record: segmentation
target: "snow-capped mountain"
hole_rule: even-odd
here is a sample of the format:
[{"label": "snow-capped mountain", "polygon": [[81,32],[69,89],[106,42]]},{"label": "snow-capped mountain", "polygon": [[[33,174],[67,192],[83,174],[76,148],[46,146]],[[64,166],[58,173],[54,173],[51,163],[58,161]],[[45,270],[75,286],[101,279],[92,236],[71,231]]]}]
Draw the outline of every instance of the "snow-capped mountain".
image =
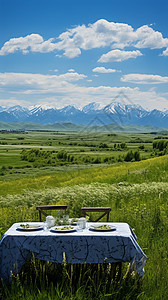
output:
[{"label": "snow-capped mountain", "polygon": [[43,111],[43,108],[40,106],[33,106],[35,107],[30,107],[29,111],[31,115],[32,114],[33,116],[33,114],[36,115],[37,115]]},{"label": "snow-capped mountain", "polygon": [[91,102],[93,103],[90,103],[82,108],[82,111],[86,113],[89,113],[93,111],[100,110],[101,108],[100,109],[100,104],[99,104],[95,102]]},{"label": "snow-capped mountain", "polygon": [[66,115],[66,114],[73,115],[77,113],[78,112],[80,111],[75,107],[71,105],[69,105],[60,109],[59,110],[60,113],[62,113]]},{"label": "snow-capped mountain", "polygon": [[69,105],[65,107],[58,109],[49,107],[37,106],[26,108],[18,105],[16,106],[6,108],[1,106],[0,109],[0,121],[8,123],[9,122],[31,122],[41,124],[51,124],[65,122],[69,122],[77,124],[83,124],[85,125],[93,123],[97,120],[97,124],[102,125],[102,124],[106,125],[112,123],[119,125],[131,124],[140,125],[147,125],[156,126],[164,128],[168,128],[168,110],[160,111],[156,109],[150,111],[138,106],[116,102],[110,104],[102,107],[96,102],[92,102],[80,109],[76,108],[75,106]]},{"label": "snow-capped mountain", "polygon": [[25,121],[23,120],[29,116],[29,111],[28,109],[18,105],[11,107],[6,110],[6,113],[10,114],[12,118],[13,115],[13,118],[19,119],[21,121]]}]

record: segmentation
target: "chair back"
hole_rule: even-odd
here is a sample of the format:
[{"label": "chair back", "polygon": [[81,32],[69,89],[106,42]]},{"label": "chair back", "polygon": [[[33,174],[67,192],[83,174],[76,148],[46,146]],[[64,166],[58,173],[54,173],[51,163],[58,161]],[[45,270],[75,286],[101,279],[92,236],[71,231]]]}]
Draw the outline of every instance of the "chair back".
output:
[{"label": "chair back", "polygon": [[[82,210],[81,211],[84,217],[89,216],[89,220],[92,222],[97,222],[105,216],[106,216],[107,223],[109,220],[109,214],[111,210],[111,208],[107,207],[84,207],[80,209]],[[91,216],[88,214],[93,212],[97,213],[98,212],[102,212],[102,214],[100,216],[93,220]]]},{"label": "chair back", "polygon": [[42,220],[42,214],[46,217],[48,214],[44,211],[53,210],[65,210],[67,209],[67,205],[48,205],[44,206],[39,206],[35,208],[39,211],[39,219],[41,223]]}]

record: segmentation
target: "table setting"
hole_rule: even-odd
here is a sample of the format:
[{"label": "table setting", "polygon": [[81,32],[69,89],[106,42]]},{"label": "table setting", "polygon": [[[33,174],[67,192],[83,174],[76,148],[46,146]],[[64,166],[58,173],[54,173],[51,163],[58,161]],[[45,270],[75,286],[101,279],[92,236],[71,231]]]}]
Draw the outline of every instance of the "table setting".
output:
[{"label": "table setting", "polygon": [[69,219],[66,224],[56,224],[54,219],[51,215],[45,222],[30,222],[14,223],[1,238],[0,243],[0,278],[8,282],[10,281],[11,273],[17,274],[21,269],[27,260],[31,258],[33,253],[35,258],[56,263],[62,263],[64,256],[66,259],[67,263],[75,264],[78,263],[103,263],[130,262],[130,268],[134,264],[138,273],[142,277],[144,274],[144,266],[147,258],[137,242],[137,237],[127,223],[117,223],[105,222],[101,223],[87,222],[86,218]]}]

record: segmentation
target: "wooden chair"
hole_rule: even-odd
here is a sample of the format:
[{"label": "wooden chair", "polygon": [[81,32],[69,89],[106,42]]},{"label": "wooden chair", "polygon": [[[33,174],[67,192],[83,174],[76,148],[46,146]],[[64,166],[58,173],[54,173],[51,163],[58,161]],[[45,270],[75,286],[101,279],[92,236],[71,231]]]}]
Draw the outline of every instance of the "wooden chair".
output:
[{"label": "wooden chair", "polygon": [[[85,208],[81,208],[81,211],[84,217],[89,216],[89,220],[92,222],[97,222],[106,215],[107,217],[107,223],[109,220],[109,214],[111,210],[111,208],[107,207],[83,207]],[[104,213],[102,214],[97,218],[94,221],[91,216],[90,216],[87,214],[92,212],[100,212]]]},{"label": "wooden chair", "polygon": [[65,210],[67,209],[67,205],[48,205],[44,206],[39,206],[35,208],[39,211],[39,217],[41,223],[42,220],[42,214],[46,217],[48,214],[44,211],[51,210]]}]

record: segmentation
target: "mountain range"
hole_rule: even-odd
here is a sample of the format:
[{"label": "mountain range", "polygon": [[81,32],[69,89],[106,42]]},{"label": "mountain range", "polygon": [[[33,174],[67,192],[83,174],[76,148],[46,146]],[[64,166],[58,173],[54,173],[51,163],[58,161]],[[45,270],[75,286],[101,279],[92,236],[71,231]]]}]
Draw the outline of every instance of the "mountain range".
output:
[{"label": "mountain range", "polygon": [[140,106],[136,106],[131,104],[126,104],[115,102],[101,108],[97,103],[94,102],[87,105],[80,109],[75,107],[71,105],[64,107],[60,109],[52,108],[45,108],[42,106],[36,106],[28,108],[23,107],[18,105],[11,107],[0,107],[0,121],[5,123],[26,122],[39,124],[44,125],[59,123],[73,123],[78,125],[99,126],[105,126],[112,123],[116,124],[118,126],[132,125],[151,126],[163,128],[168,128],[168,110],[162,111],[156,109],[150,110],[146,110]]}]

